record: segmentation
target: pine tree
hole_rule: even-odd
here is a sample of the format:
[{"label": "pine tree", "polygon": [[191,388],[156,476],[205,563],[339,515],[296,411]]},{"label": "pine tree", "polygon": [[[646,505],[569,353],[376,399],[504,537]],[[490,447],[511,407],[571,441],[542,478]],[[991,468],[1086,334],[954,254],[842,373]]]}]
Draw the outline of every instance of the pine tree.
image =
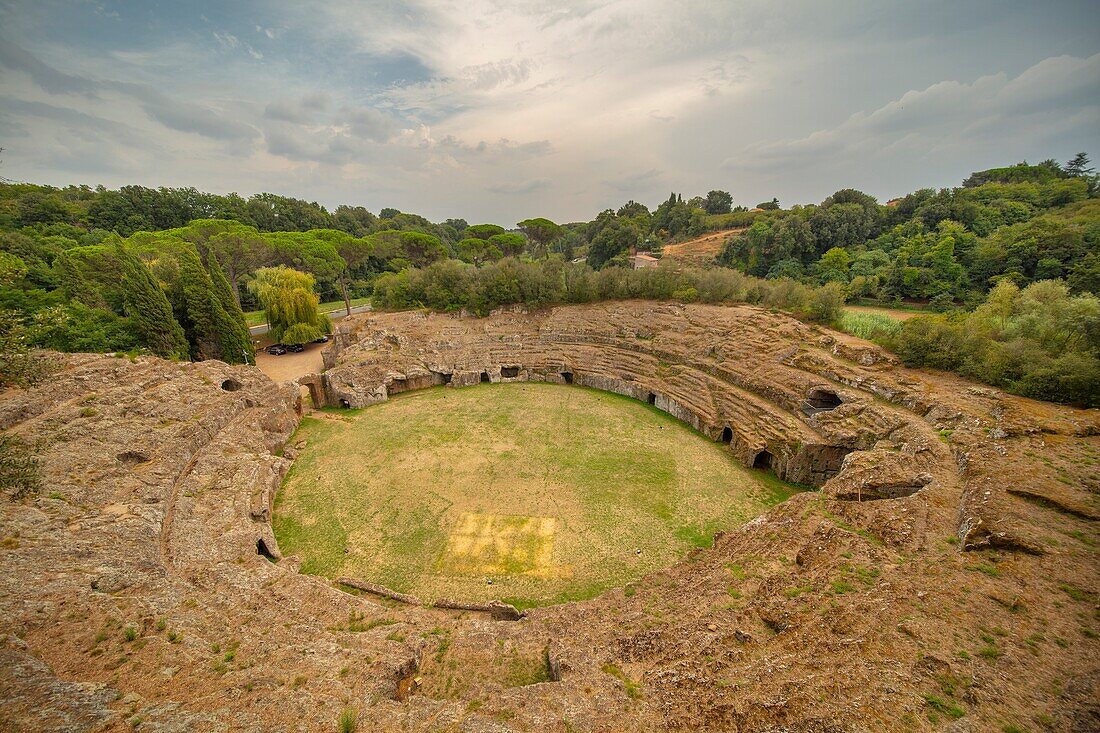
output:
[{"label": "pine tree", "polygon": [[1089,164],[1089,156],[1084,152],[1080,152],[1075,155],[1062,169],[1067,176],[1074,177],[1086,177],[1092,175],[1095,170]]},{"label": "pine tree", "polygon": [[186,358],[188,354],[187,342],[182,327],[174,318],[171,306],[165,294],[146,265],[120,241],[115,244],[115,253],[120,269],[120,284],[123,291],[123,300],[126,313],[134,325],[144,345],[153,353],[166,358]]},{"label": "pine tree", "polygon": [[245,316],[233,294],[229,281],[215,254],[210,250],[207,259],[207,269],[210,276],[214,292],[226,316],[226,321],[221,331],[223,360],[233,363],[239,363],[239,358],[243,358],[246,363],[255,363],[255,353],[251,342],[250,333]]}]

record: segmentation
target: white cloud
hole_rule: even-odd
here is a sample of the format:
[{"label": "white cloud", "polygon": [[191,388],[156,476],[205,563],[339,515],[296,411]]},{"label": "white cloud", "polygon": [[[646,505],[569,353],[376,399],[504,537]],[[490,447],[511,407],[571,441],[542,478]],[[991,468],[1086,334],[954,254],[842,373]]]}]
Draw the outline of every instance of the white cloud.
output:
[{"label": "white cloud", "polygon": [[743,154],[727,159],[725,164],[734,168],[767,167],[797,162],[834,161],[845,157],[896,153],[900,150],[937,151],[942,154],[986,143],[993,134],[1002,139],[1035,134],[1079,111],[1088,119],[1100,122],[1100,53],[1087,58],[1061,57],[1045,59],[1010,80],[1004,73],[982,77],[969,84],[953,80],[940,82],[922,90],[911,91],[869,113],[858,112],[833,128],[817,130],[801,138],[766,143],[748,148]]},{"label": "white cloud", "polygon": [[4,104],[3,133],[18,138],[5,163],[6,175],[62,183],[103,171],[99,179],[111,185],[135,182],[251,192],[266,189],[332,204],[344,202],[507,223],[537,214],[574,221],[633,198],[654,206],[673,189],[691,195],[715,188],[731,190],[739,204],[767,199],[818,200],[840,186],[862,186],[880,197],[921,186],[956,183],[974,166],[1069,154],[1100,144],[1097,36],[1066,12],[1064,22],[1037,27],[1034,16],[1056,16],[1058,11],[1004,10],[990,26],[982,9],[932,2],[918,11],[902,3],[849,8],[818,4],[643,0],[282,0],[250,7],[248,23],[213,11],[200,24],[146,40],[136,27],[134,44],[54,37],[53,0],[41,0],[40,26],[1,5],[0,95],[23,105]]}]

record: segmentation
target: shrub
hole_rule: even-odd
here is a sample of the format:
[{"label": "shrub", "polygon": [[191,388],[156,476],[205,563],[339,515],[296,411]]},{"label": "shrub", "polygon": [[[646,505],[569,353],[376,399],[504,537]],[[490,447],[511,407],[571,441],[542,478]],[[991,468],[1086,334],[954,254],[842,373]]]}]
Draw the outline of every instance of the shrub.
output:
[{"label": "shrub", "polygon": [[39,492],[42,486],[39,463],[30,446],[17,436],[6,433],[0,435],[0,489],[16,500]]},{"label": "shrub", "polygon": [[809,320],[820,323],[833,323],[840,318],[845,300],[845,293],[844,286],[836,282],[830,282],[823,286],[815,289],[809,293],[806,304],[805,315]]},{"label": "shrub", "polygon": [[958,324],[943,316],[929,316],[916,317],[905,321],[889,341],[889,346],[902,360],[907,366],[920,367],[929,367],[950,370],[958,369],[962,362],[962,351],[963,336]]},{"label": "shrub", "polygon": [[341,712],[338,721],[337,727],[339,733],[353,733],[357,730],[358,712],[356,709],[349,706],[344,708]]}]

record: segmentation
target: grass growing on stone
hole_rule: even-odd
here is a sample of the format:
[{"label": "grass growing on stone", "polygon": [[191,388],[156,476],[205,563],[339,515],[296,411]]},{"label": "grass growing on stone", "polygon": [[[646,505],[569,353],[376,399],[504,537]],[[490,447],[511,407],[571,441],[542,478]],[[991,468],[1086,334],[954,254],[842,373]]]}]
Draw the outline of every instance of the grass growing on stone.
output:
[{"label": "grass growing on stone", "polygon": [[734,528],[798,490],[767,473],[742,468],[724,445],[710,441],[657,408],[617,395],[576,387],[534,383],[432,389],[398,395],[386,403],[360,410],[327,412],[303,420],[295,439],[306,441],[277,498],[273,526],[282,552],[302,557],[302,571],[332,577],[350,575],[433,601],[443,597],[474,601],[502,598],[523,607],[588,598],[676,561],[691,548],[709,546],[716,530]]}]

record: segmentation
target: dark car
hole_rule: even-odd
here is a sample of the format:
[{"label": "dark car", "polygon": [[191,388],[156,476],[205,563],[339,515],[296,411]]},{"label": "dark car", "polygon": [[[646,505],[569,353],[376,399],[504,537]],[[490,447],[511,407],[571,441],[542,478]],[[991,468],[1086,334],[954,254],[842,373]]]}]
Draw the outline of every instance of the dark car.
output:
[{"label": "dark car", "polygon": [[286,346],[286,350],[293,353],[299,353],[305,351],[305,346],[302,344],[291,344]]},{"label": "dark car", "polygon": [[321,344],[326,343],[331,339],[328,335],[324,335],[319,338],[313,341],[313,343]]},{"label": "dark car", "polygon": [[274,344],[266,348],[266,352],[271,355],[276,356],[283,355],[287,353],[287,348],[280,344]]}]

